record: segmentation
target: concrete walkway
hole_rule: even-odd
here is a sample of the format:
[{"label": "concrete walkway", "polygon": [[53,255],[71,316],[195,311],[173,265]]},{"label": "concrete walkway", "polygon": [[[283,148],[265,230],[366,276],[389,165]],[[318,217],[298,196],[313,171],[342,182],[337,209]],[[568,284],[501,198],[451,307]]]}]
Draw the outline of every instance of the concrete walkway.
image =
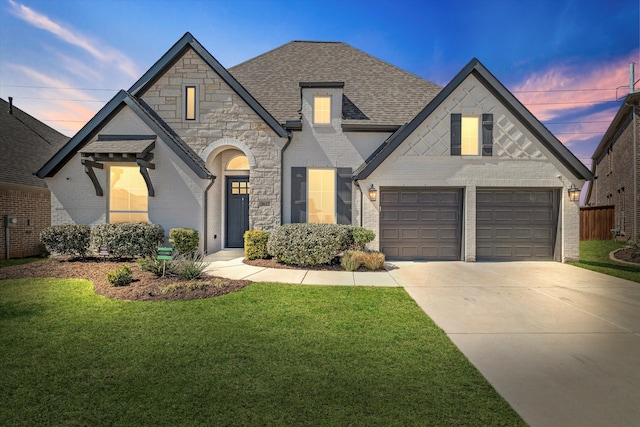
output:
[{"label": "concrete walkway", "polygon": [[396,287],[401,285],[387,272],[362,272],[328,271],[288,269],[273,269],[251,266],[243,263],[244,251],[235,249],[227,249],[207,256],[204,260],[210,263],[206,271],[207,274],[233,279],[240,279],[263,282],[275,282],[312,285],[361,286],[373,286]]},{"label": "concrete walkway", "polygon": [[265,269],[242,264],[242,251],[209,255],[209,273],[228,278],[308,284],[402,286],[417,303],[443,330],[494,387],[531,426],[640,426],[640,284],[554,262],[475,263],[455,262],[394,262],[387,273],[360,273]]}]

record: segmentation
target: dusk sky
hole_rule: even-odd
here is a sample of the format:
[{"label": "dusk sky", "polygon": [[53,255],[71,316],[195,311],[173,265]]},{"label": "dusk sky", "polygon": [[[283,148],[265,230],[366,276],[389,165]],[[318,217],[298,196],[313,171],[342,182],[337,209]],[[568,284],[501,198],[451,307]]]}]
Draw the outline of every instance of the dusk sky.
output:
[{"label": "dusk sky", "polygon": [[[230,67],[294,40],[342,41],[423,78],[444,86],[474,57],[479,59],[504,85],[589,168],[593,152],[628,91],[630,62],[640,63],[640,0],[517,0],[359,1],[279,1],[257,0],[236,1],[104,0],[0,0],[0,98],[14,97],[14,105],[71,137],[120,89],[127,89],[188,30],[224,67]],[[636,81],[640,76],[639,64],[636,68]]]}]

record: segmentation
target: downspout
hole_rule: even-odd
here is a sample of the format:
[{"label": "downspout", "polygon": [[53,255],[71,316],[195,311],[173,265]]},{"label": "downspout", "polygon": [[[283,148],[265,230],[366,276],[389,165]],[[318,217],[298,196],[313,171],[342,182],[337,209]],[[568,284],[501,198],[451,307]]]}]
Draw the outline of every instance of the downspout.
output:
[{"label": "downspout", "polygon": [[204,191],[203,198],[203,239],[204,249],[203,251],[206,256],[208,249],[207,241],[208,239],[208,192],[214,183],[216,178],[215,176],[211,176],[211,181],[210,182]]},{"label": "downspout", "polygon": [[363,195],[361,187],[358,180],[355,180],[354,183],[358,189],[360,193],[360,221],[359,226],[361,227],[365,226],[363,224]]},{"label": "downspout", "polygon": [[283,225],[284,207],[284,182],[283,178],[284,168],[284,153],[287,148],[291,142],[293,134],[293,132],[289,130],[287,141],[283,147],[280,154],[280,163],[281,167],[280,174],[280,225]]}]

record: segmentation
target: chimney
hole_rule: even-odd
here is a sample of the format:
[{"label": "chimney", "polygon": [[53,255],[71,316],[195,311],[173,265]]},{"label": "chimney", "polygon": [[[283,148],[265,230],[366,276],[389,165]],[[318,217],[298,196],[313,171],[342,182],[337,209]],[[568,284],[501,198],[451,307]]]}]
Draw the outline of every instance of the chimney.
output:
[{"label": "chimney", "polygon": [[8,97],[9,105],[9,111],[8,109],[9,114],[13,115],[13,97]]},{"label": "chimney", "polygon": [[631,93],[635,92],[635,88],[634,85],[635,81],[634,70],[634,65],[635,65],[632,61],[629,65],[629,75],[630,79],[629,84],[629,93]]}]

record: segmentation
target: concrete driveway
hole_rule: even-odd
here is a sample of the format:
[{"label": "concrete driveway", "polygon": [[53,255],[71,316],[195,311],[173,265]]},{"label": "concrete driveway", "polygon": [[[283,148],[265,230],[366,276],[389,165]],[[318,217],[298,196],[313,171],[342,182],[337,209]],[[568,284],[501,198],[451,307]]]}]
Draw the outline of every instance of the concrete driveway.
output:
[{"label": "concrete driveway", "polygon": [[526,421],[533,426],[640,426],[640,284],[623,280],[564,264],[552,262],[478,263],[450,262],[434,262],[422,263],[398,262],[390,274],[398,283],[402,284],[423,310],[440,326],[467,357]]}]

